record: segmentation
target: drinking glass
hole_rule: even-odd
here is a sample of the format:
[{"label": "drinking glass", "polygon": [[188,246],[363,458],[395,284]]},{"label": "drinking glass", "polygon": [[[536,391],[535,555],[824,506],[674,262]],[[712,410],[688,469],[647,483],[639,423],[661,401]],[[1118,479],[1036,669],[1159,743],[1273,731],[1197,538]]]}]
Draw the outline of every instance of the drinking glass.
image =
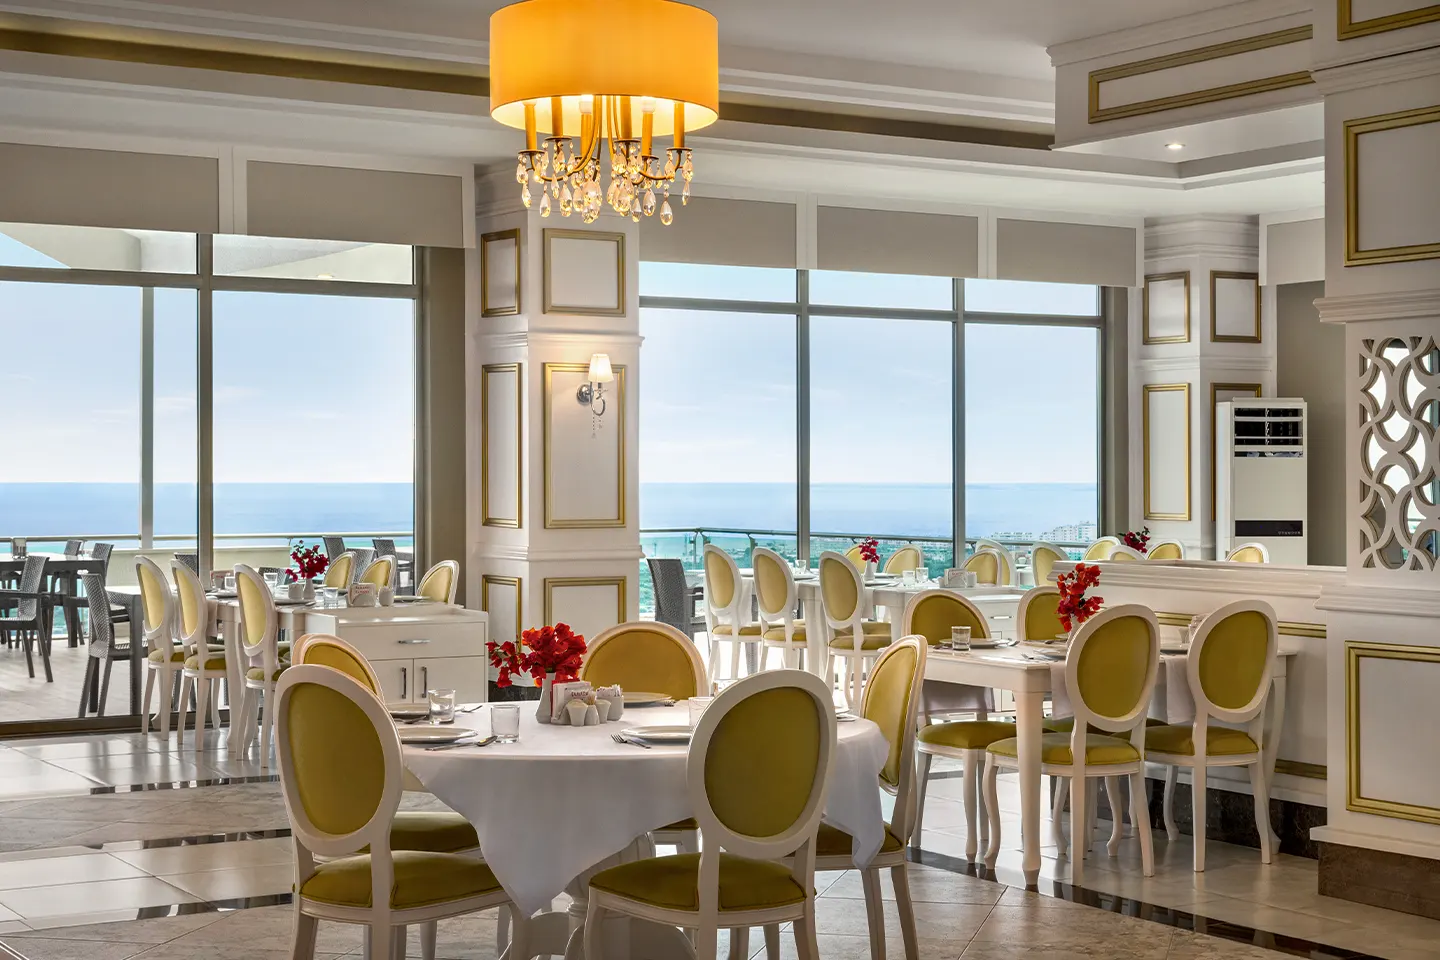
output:
[{"label": "drinking glass", "polygon": [[693,697],[688,700],[689,718],[690,726],[693,728],[697,726],[703,714],[714,698],[706,696],[704,697]]},{"label": "drinking glass", "polygon": [[952,626],[950,642],[952,651],[963,652],[969,651],[971,639],[971,626]]},{"label": "drinking glass", "polygon": [[232,574],[227,574],[224,579],[224,590],[227,592],[236,592],[236,577]]},{"label": "drinking glass", "polygon": [[490,706],[492,733],[498,743],[513,743],[519,741],[519,705],[514,703],[500,703]]},{"label": "drinking glass", "polygon": [[923,567],[915,569],[914,574],[916,585],[922,585],[928,583],[930,578],[927,569]]},{"label": "drinking glass", "polygon": [[276,588],[279,576],[277,572],[265,572],[263,575],[263,579],[273,594]]},{"label": "drinking glass", "polygon": [[454,722],[455,717],[456,690],[451,689],[434,689],[428,691],[429,723],[435,725]]},{"label": "drinking glass", "polygon": [[332,607],[338,605],[338,596],[339,592],[338,588],[332,587],[324,587],[322,590],[325,607]]},{"label": "drinking glass", "polygon": [[914,570],[904,570],[901,574],[901,584],[902,588],[912,588],[915,584]]}]

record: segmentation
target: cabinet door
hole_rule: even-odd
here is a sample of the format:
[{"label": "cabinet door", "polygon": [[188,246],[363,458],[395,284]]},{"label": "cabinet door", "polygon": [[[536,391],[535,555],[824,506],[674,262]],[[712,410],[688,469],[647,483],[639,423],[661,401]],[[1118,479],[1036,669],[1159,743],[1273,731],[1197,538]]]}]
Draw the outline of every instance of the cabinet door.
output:
[{"label": "cabinet door", "polygon": [[383,699],[388,703],[397,703],[417,701],[424,698],[423,688],[417,695],[417,678],[413,660],[379,660],[370,662],[379,680],[383,693]]},{"label": "cabinet door", "polygon": [[415,674],[413,682],[418,696],[430,689],[455,689],[458,703],[486,702],[488,691],[488,661],[483,657],[421,658],[414,661]]}]

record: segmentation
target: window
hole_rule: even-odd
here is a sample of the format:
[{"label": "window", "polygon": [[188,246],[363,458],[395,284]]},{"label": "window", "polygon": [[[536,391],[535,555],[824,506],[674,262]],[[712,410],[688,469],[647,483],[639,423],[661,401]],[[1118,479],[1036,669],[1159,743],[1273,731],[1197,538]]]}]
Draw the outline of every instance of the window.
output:
[{"label": "window", "polygon": [[1011,281],[980,279],[965,279],[964,284],[965,307],[968,313],[1026,314],[1048,316],[1097,317],[1100,313],[1099,288],[1093,285],[1023,281]]}]

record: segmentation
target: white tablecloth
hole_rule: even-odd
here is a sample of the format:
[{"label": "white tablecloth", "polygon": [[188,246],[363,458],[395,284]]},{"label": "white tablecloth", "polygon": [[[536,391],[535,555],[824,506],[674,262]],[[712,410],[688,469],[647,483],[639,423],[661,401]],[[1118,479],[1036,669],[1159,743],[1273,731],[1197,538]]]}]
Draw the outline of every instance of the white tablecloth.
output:
[{"label": "white tablecloth", "polygon": [[[470,820],[477,828],[483,855],[506,891],[527,914],[546,907],[584,869],[624,849],[638,836],[693,815],[685,786],[687,746],[656,746],[649,750],[612,741],[611,734],[632,725],[687,723],[688,705],[628,710],[621,722],[583,728],[538,725],[533,703],[522,703],[520,742],[433,752],[414,746],[404,746],[404,764],[435,796]],[[877,777],[888,754],[888,744],[876,724],[862,720],[838,724],[839,741],[824,819],[854,836],[856,862],[869,863],[884,839]],[[489,733],[489,707],[456,721]]]}]

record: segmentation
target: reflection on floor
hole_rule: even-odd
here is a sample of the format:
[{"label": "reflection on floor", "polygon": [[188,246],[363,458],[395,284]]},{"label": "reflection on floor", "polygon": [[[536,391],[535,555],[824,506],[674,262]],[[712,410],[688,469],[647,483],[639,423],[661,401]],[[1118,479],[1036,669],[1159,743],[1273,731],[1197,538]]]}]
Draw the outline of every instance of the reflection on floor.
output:
[{"label": "reflection on floor", "polygon": [[[29,678],[23,647],[0,647],[0,722],[71,718],[78,716],[81,684],[88,658],[88,646],[70,647],[61,630],[57,629],[57,634],[52,644],[51,657],[54,682],[46,682],[41,658],[37,649],[32,651],[36,676]],[[129,663],[118,660],[113,666],[105,715],[124,715],[130,712],[128,687]]]},{"label": "reflection on floor", "polygon": [[[31,960],[213,957],[219,960],[278,960],[289,955],[290,841],[278,784],[253,761],[233,762],[223,757],[223,735],[208,734],[199,760],[152,735],[10,742],[0,750],[0,944]],[[1189,838],[1169,844],[1156,832],[1157,876],[1140,876],[1137,841],[1128,836],[1114,861],[1099,843],[1087,866],[1085,891],[1067,886],[1068,867],[1047,847],[1038,893],[1013,886],[1019,870],[1017,792],[1013,779],[1001,781],[1003,846],[996,879],[980,877],[963,860],[964,828],[959,779],[942,777],[931,784],[921,860],[910,868],[924,958],[1118,957],[1162,959],[1276,957],[1277,952],[1318,957],[1376,956],[1396,960],[1436,957],[1440,923],[1317,896],[1314,862],[1284,855],[1265,867],[1254,850],[1212,842],[1205,874],[1191,872]],[[819,877],[821,950],[826,959],[869,956],[859,877],[846,872]],[[493,915],[441,923],[440,954],[444,959],[494,956]],[[327,957],[352,954],[361,946],[356,929],[324,924],[318,950]],[[885,918],[889,956],[902,957],[898,921],[891,906]],[[230,776],[239,782],[157,789],[126,785],[206,780]],[[406,795],[407,809],[436,806],[428,795]]]}]

